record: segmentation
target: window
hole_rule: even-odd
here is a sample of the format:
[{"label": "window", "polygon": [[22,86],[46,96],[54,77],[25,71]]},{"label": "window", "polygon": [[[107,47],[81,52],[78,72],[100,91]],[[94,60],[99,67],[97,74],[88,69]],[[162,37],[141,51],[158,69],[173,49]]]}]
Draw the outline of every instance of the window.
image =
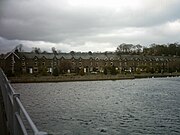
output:
[{"label": "window", "polygon": [[52,68],[48,68],[48,71],[46,72],[52,73]]},{"label": "window", "polygon": [[22,60],[25,60],[24,56],[23,58],[22,56]]},{"label": "window", "polygon": [[94,60],[92,59],[94,58],[90,57],[90,61]]},{"label": "window", "polygon": [[125,62],[125,66],[127,66],[127,62]]},{"label": "window", "polygon": [[105,66],[107,66],[107,62],[105,62]]},{"label": "window", "polygon": [[37,66],[38,65],[37,62],[34,62],[34,65]]},{"label": "window", "polygon": [[25,66],[25,62],[22,62],[22,66]]},{"label": "window", "polygon": [[42,65],[45,66],[45,62],[42,62]]},{"label": "window", "polygon": [[98,62],[96,62],[96,67],[98,67]]},{"label": "window", "polygon": [[83,66],[82,65],[82,62],[79,62],[79,67]]},{"label": "window", "polygon": [[113,57],[111,57],[110,60],[113,61],[114,61]]},{"label": "window", "polygon": [[107,57],[103,60],[108,61],[108,58]]},{"label": "window", "polygon": [[32,74],[33,73],[33,69],[31,68],[29,68],[29,73]]},{"label": "window", "polygon": [[75,62],[73,61],[72,60],[72,65],[75,66]]},{"label": "window", "polygon": [[34,72],[38,72],[38,68],[34,68]]},{"label": "window", "polygon": [[36,62],[37,58],[37,57],[35,57],[34,59]]},{"label": "window", "polygon": [[122,66],[122,62],[120,62],[119,65]]},{"label": "window", "polygon": [[23,67],[22,70],[24,73],[26,72],[26,68]]}]

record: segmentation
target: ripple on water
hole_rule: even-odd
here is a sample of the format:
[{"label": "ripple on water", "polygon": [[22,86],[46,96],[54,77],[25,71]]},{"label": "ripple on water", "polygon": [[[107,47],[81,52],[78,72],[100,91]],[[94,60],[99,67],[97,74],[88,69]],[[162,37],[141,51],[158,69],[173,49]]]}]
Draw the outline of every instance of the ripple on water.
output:
[{"label": "ripple on water", "polygon": [[21,99],[27,110],[40,130],[45,130],[51,134],[56,135],[127,135],[162,134],[162,135],[167,134],[180,135],[180,83],[180,78],[155,78],[153,79],[123,80],[118,81],[76,82],[51,83],[14,84],[13,85],[17,92],[21,94]]}]

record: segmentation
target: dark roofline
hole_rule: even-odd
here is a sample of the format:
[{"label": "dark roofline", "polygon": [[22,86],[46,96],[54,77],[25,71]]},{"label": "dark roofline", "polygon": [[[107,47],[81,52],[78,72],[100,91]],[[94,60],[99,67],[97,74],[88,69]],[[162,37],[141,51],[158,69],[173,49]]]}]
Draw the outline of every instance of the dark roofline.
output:
[{"label": "dark roofline", "polygon": [[20,58],[16,53],[12,52],[8,53],[10,54],[6,54],[8,55],[3,58],[6,59],[12,54],[14,54],[19,60]]}]

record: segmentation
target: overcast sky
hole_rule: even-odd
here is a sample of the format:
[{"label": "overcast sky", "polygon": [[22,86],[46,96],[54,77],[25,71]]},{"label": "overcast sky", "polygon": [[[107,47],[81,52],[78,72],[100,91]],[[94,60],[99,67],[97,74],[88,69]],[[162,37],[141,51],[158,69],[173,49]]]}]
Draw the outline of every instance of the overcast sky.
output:
[{"label": "overcast sky", "polygon": [[180,0],[0,0],[0,53],[12,50],[17,44],[23,44],[24,49],[30,50],[34,47],[38,47],[42,50],[50,51],[52,47],[54,47],[64,52],[75,51],[114,51],[120,43],[126,43],[139,44],[147,46],[153,43],[159,43],[159,44],[179,42],[180,40]]}]

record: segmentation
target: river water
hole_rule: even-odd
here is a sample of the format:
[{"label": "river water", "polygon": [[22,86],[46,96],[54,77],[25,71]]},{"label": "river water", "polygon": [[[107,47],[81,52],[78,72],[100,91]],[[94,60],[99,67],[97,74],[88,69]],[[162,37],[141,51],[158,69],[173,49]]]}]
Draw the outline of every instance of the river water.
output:
[{"label": "river water", "polygon": [[97,81],[75,82],[45,83],[27,83],[13,84],[13,86],[17,92],[21,94],[21,99],[26,109],[39,129],[55,135],[142,135],[146,134],[159,135],[180,135],[180,77],[175,77],[173,78],[153,78],[129,80],[107,81]]}]

